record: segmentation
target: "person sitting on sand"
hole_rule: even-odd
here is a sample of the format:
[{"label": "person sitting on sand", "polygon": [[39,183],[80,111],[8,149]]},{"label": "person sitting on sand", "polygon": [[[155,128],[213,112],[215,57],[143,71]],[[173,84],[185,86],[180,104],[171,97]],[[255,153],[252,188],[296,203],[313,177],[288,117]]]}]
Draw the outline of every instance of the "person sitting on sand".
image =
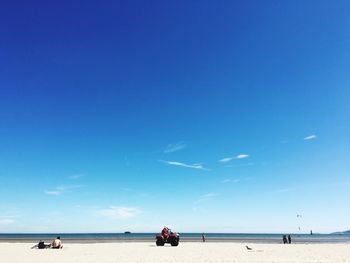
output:
[{"label": "person sitting on sand", "polygon": [[45,244],[44,241],[41,240],[38,242],[39,243],[30,248],[35,249],[33,248],[43,249],[50,248],[51,246],[51,244]]},{"label": "person sitting on sand", "polygon": [[52,247],[51,246],[51,244],[45,244],[44,241],[40,240],[37,246],[39,249],[44,249]]},{"label": "person sitting on sand", "polygon": [[64,247],[63,246],[60,239],[60,236],[59,236],[54,240],[52,242],[52,248],[56,249],[60,249]]}]

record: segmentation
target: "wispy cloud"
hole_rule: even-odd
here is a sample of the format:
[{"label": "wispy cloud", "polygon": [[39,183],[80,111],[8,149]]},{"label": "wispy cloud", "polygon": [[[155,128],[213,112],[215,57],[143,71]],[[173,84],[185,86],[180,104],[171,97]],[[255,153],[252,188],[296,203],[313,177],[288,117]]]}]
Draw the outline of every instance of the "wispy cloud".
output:
[{"label": "wispy cloud", "polygon": [[247,163],[235,164],[229,164],[224,167],[233,167],[237,168],[238,167],[253,166],[255,164],[251,162]]},{"label": "wispy cloud", "polygon": [[13,219],[5,218],[0,218],[0,224],[11,224],[15,222]]},{"label": "wispy cloud", "polygon": [[203,165],[198,163],[194,164],[188,164],[176,161],[168,161],[160,160],[163,162],[170,165],[182,167],[195,169],[206,170],[210,170],[204,167],[203,166]]},{"label": "wispy cloud", "polygon": [[70,191],[74,189],[80,188],[84,186],[81,185],[68,185],[64,186],[59,186],[57,187],[53,190],[44,190],[45,194],[50,195],[52,195],[57,196]]},{"label": "wispy cloud", "polygon": [[60,190],[65,192],[71,190],[83,187],[82,185],[67,185],[63,186],[58,186],[56,189]]},{"label": "wispy cloud", "polygon": [[226,157],[219,160],[219,162],[220,162],[224,163],[229,162],[235,159],[244,159],[249,157],[249,155],[247,154],[239,154],[239,155],[231,157]]},{"label": "wispy cloud", "polygon": [[250,156],[246,154],[240,154],[239,155],[238,154],[236,158],[238,159],[242,159],[247,158]]},{"label": "wispy cloud", "polygon": [[227,183],[231,182],[231,179],[225,179],[220,182],[222,183]]},{"label": "wispy cloud", "polygon": [[14,218],[16,217],[12,216],[0,216],[0,225],[5,225],[15,223],[15,219]]},{"label": "wispy cloud", "polygon": [[277,193],[284,193],[291,192],[295,190],[295,188],[280,188],[282,189],[278,189],[273,192]]},{"label": "wispy cloud", "polygon": [[229,162],[234,159],[236,158],[234,157],[226,157],[221,159],[220,158],[219,162]]},{"label": "wispy cloud", "polygon": [[139,208],[133,207],[113,206],[108,207],[110,208],[99,210],[98,213],[99,215],[105,217],[112,219],[117,220],[129,219],[134,217],[141,213],[141,211]]},{"label": "wispy cloud", "polygon": [[44,190],[45,194],[50,195],[57,195],[55,196],[60,195],[64,192],[61,191],[55,190],[45,190],[45,192]]},{"label": "wispy cloud", "polygon": [[168,144],[167,148],[164,151],[164,153],[170,153],[182,150],[183,149],[187,146],[186,145],[184,142],[177,142],[179,143],[172,144]]},{"label": "wispy cloud", "polygon": [[201,195],[195,203],[195,204],[199,204],[199,203],[207,201],[218,196],[219,196],[219,194],[214,192],[212,192],[205,194]]},{"label": "wispy cloud", "polygon": [[205,194],[200,197],[202,198],[210,198],[218,196],[219,194],[212,192]]},{"label": "wispy cloud", "polygon": [[68,177],[70,178],[68,179],[75,180],[79,179],[84,176],[81,174],[76,174]]},{"label": "wispy cloud", "polygon": [[239,179],[231,179],[227,178],[229,179],[225,179],[220,182],[222,183],[238,183],[239,181]]},{"label": "wispy cloud", "polygon": [[308,136],[303,139],[304,140],[312,140],[317,138],[317,136],[313,134],[313,135]]}]

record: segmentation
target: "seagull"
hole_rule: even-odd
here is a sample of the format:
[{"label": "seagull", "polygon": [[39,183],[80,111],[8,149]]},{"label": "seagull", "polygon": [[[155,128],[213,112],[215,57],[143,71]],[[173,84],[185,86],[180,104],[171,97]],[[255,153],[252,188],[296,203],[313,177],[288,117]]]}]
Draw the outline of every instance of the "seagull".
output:
[{"label": "seagull", "polygon": [[246,245],[247,250],[252,250],[252,248],[251,248],[247,246]]},{"label": "seagull", "polygon": [[302,217],[302,215],[298,214],[297,213],[297,217]]}]

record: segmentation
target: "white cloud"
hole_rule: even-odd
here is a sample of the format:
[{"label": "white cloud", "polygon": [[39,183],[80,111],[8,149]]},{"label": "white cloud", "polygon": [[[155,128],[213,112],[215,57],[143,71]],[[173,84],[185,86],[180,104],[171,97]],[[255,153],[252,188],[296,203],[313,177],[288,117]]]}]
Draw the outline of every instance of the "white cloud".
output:
[{"label": "white cloud", "polygon": [[220,182],[222,183],[238,183],[239,181],[239,179],[225,179]]},{"label": "white cloud", "polygon": [[303,139],[304,140],[312,140],[317,138],[317,136],[313,134],[313,135],[308,136]]},{"label": "white cloud", "polygon": [[136,216],[141,213],[141,210],[137,208],[133,207],[112,206],[111,206],[109,208],[98,211],[98,214],[101,216],[116,220],[120,220],[132,218]]},{"label": "white cloud", "polygon": [[64,192],[56,190],[55,190],[45,190],[45,192],[44,190],[45,194],[50,195],[60,195]]},{"label": "white cloud", "polygon": [[234,168],[239,167],[252,166],[255,164],[251,162],[249,163],[235,164],[226,165],[225,167],[236,167]]},{"label": "white cloud", "polygon": [[247,154],[240,154],[235,157],[238,159],[242,159],[247,158],[250,156]]},{"label": "white cloud", "polygon": [[82,177],[84,175],[78,174],[77,174],[70,176],[69,179],[74,180],[76,180]]},{"label": "white cloud", "polygon": [[204,168],[202,164],[188,164],[180,162],[174,161],[161,161],[170,165],[178,166],[188,168],[204,170],[209,170],[206,168]]},{"label": "white cloud", "polygon": [[239,155],[231,157],[226,157],[219,160],[219,162],[220,162],[224,163],[229,162],[235,159],[244,159],[249,157],[249,155],[247,154],[239,154]]},{"label": "white cloud", "polygon": [[0,219],[0,225],[5,225],[14,223],[15,221],[13,216],[1,216]]},{"label": "white cloud", "polygon": [[231,182],[231,179],[225,179],[220,182],[224,183],[228,183]]},{"label": "white cloud", "polygon": [[274,192],[279,193],[283,193],[290,192],[296,190],[293,188],[281,188],[283,189],[278,189]]},{"label": "white cloud", "polygon": [[211,192],[206,194],[205,194],[199,197],[199,199],[194,203],[196,204],[200,204],[198,203],[204,202],[220,195],[217,193]]},{"label": "white cloud", "polygon": [[226,157],[218,161],[221,162],[228,162],[236,158],[234,157]]},{"label": "white cloud", "polygon": [[200,197],[202,198],[211,198],[219,195],[219,194],[212,192],[205,194]]},{"label": "white cloud", "polygon": [[15,222],[13,219],[3,218],[5,219],[0,219],[0,224],[11,224]]},{"label": "white cloud", "polygon": [[50,195],[55,195],[57,196],[62,194],[66,192],[68,192],[74,189],[80,188],[83,186],[81,185],[68,185],[66,186],[58,186],[53,190],[44,190],[45,194]]},{"label": "white cloud", "polygon": [[169,143],[167,147],[164,151],[164,153],[170,153],[182,150],[182,148],[183,150],[186,146],[187,145],[182,142],[178,142],[180,143],[170,144]]},{"label": "white cloud", "polygon": [[80,188],[83,186],[81,185],[66,185],[64,186],[60,186],[56,187],[57,190],[64,191],[64,192],[67,191],[74,189]]}]

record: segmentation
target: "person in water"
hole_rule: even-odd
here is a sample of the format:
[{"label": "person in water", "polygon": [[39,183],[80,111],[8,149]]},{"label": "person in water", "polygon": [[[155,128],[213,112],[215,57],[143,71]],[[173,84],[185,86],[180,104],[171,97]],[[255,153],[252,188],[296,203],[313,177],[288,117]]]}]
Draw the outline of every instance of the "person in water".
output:
[{"label": "person in water", "polygon": [[291,237],[292,236],[288,235],[288,243],[291,244]]}]

